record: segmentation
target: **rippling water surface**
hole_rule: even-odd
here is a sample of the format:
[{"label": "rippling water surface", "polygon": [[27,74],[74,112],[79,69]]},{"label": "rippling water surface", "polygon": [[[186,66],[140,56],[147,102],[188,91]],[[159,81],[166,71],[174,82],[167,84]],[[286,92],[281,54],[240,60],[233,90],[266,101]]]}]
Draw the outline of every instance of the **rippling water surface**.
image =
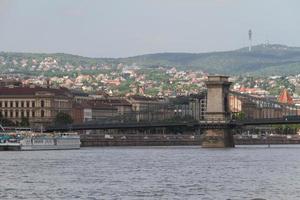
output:
[{"label": "rippling water surface", "polygon": [[84,148],[80,150],[58,151],[12,152],[0,152],[0,199],[127,199],[238,199],[253,199],[257,198],[266,199],[300,199],[300,146],[275,146],[268,148],[261,146],[242,146],[232,149],[205,149],[195,147],[126,147],[104,148]]}]

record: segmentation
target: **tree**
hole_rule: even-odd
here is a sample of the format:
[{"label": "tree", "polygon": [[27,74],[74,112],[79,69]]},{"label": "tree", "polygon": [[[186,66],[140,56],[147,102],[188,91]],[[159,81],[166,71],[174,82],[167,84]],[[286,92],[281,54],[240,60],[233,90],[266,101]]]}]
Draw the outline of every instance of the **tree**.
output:
[{"label": "tree", "polygon": [[19,125],[22,127],[28,127],[30,125],[29,120],[28,118],[24,117],[23,118],[22,116],[21,121]]},{"label": "tree", "polygon": [[232,117],[232,119],[237,120],[244,120],[246,117],[245,113],[241,111],[240,112],[234,113]]},{"label": "tree", "polygon": [[65,125],[72,124],[73,122],[73,121],[72,117],[68,114],[63,112],[58,112],[56,116],[54,122],[55,125]]},{"label": "tree", "polygon": [[5,119],[1,113],[0,114],[0,124],[3,126],[15,126],[16,124],[12,121],[6,118]]}]

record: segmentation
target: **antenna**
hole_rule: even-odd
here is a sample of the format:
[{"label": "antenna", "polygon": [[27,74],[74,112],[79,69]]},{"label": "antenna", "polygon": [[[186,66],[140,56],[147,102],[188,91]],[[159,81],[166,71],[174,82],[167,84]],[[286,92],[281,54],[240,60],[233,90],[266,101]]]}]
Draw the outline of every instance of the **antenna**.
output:
[{"label": "antenna", "polygon": [[252,31],[250,28],[248,32],[249,42],[249,52],[251,52],[252,48]]}]

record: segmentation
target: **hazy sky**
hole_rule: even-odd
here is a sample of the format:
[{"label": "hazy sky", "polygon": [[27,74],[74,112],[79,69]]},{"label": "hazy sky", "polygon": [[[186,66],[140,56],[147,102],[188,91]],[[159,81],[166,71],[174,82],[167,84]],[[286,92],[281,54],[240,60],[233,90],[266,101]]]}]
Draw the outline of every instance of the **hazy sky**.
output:
[{"label": "hazy sky", "polygon": [[201,52],[227,50],[239,48],[248,44],[248,31],[251,27],[253,34],[253,39],[255,44],[266,42],[284,44],[292,46],[300,46],[300,0],[295,0],[0,0],[0,51],[43,52],[61,52],[96,57],[122,57],[148,53],[165,52]]}]

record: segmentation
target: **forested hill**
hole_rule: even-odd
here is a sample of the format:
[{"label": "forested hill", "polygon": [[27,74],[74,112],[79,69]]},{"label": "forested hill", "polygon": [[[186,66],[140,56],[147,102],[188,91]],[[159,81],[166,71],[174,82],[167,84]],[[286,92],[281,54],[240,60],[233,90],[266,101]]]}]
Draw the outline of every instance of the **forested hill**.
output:
[{"label": "forested hill", "polygon": [[273,75],[290,74],[300,73],[300,48],[296,47],[291,47],[280,45],[259,45],[252,47],[252,52],[249,52],[248,48],[244,48],[233,51],[204,53],[195,54],[187,53],[167,53],[151,54],[122,59],[128,63],[135,63],[145,65],[162,65],[175,66],[186,69],[192,69],[201,70],[205,72],[221,74],[230,74],[228,75],[237,74],[269,74]]},{"label": "forested hill", "polygon": [[[142,67],[152,67],[161,66],[176,67],[187,70],[201,70],[205,72],[212,73],[234,75],[240,74],[275,75],[279,75],[296,74],[300,73],[300,48],[296,47],[290,47],[282,45],[258,45],[253,47],[251,52],[248,51],[248,48],[244,48],[232,51],[222,52],[200,53],[165,53],[149,54],[126,58],[91,58],[66,54],[46,54],[24,53],[14,53],[0,52],[0,72],[7,72],[7,70],[16,71],[22,71],[22,69],[34,71],[39,68],[40,63],[45,63],[45,59],[51,57],[57,61],[57,65],[49,65],[57,68],[54,70],[65,69],[75,69],[82,65],[84,69],[95,68],[108,64],[115,65],[119,63],[122,63],[130,65],[135,64]],[[70,64],[74,68],[70,68]]]}]

